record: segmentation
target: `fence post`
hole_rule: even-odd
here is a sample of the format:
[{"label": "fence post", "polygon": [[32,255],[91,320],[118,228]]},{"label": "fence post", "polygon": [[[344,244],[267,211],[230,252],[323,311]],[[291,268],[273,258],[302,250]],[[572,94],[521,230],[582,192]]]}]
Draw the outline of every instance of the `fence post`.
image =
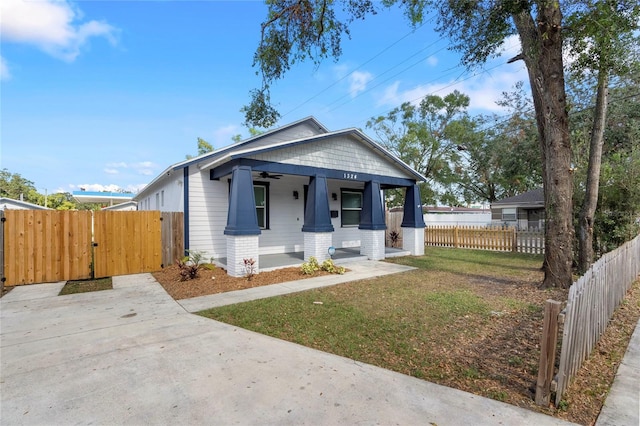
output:
[{"label": "fence post", "polygon": [[513,253],[518,252],[518,244],[517,231],[515,227],[513,228],[511,228],[512,234],[512,251],[515,252]]},{"label": "fence post", "polygon": [[458,248],[459,245],[458,240],[459,237],[458,232],[458,226],[454,226],[453,228],[454,232],[454,247],[457,248]]},{"label": "fence post", "polygon": [[5,278],[4,273],[4,224],[5,222],[4,211],[0,211],[0,297],[4,289]]},{"label": "fence post", "polygon": [[558,326],[558,318],[560,311],[561,303],[553,300],[547,300],[545,304],[543,327],[541,338],[541,350],[536,390],[535,401],[537,405],[545,406],[549,404],[551,393],[551,384],[553,377],[555,361],[555,356],[557,344]]}]

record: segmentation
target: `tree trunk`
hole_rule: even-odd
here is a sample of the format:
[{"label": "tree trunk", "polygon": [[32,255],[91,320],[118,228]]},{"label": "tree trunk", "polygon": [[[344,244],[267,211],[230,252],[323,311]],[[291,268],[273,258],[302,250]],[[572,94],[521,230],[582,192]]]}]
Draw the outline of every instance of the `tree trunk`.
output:
[{"label": "tree trunk", "polygon": [[512,16],[521,40],[523,57],[527,67],[535,109],[542,159],[543,182],[545,199],[545,254],[543,266],[545,274],[543,287],[557,287],[568,288],[572,283],[572,247],[573,235],[572,212],[573,179],[571,171],[571,153],[562,56],[561,13],[558,2],[537,1],[538,15],[535,22],[528,10]]},{"label": "tree trunk", "polygon": [[600,69],[598,77],[598,83],[593,125],[591,135],[586,187],[585,196],[581,209],[579,217],[578,244],[578,269],[580,273],[585,273],[593,262],[594,257],[593,240],[593,229],[594,217],[598,199],[600,171],[604,138],[604,132],[607,109],[608,87],[608,71]]}]

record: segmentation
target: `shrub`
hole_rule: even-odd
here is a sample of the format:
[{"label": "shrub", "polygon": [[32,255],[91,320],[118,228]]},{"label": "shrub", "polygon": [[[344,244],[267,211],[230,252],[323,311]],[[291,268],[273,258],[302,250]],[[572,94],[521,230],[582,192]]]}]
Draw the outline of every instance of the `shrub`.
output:
[{"label": "shrub", "polygon": [[321,268],[324,271],[334,274],[340,274],[340,275],[344,274],[345,270],[345,268],[341,266],[336,266],[333,261],[332,259],[327,259],[322,263]]},{"label": "shrub", "polygon": [[331,259],[327,259],[320,265],[315,257],[311,256],[308,262],[303,263],[301,267],[301,272],[306,275],[313,275],[320,270],[326,271],[326,272],[334,274],[345,274],[345,268],[341,266],[336,266]]},{"label": "shrub", "polygon": [[243,266],[245,270],[245,276],[249,282],[250,281],[256,273],[255,259],[251,258],[247,258],[243,259]]},{"label": "shrub", "polygon": [[180,280],[183,281],[190,280],[198,277],[200,270],[204,268],[213,269],[216,267],[212,264],[214,258],[210,258],[209,263],[203,263],[203,253],[198,251],[187,250],[187,255],[182,260],[178,259],[176,262],[180,270]]},{"label": "shrub", "polygon": [[394,230],[389,233],[389,237],[391,244],[392,247],[396,247],[397,243],[399,239],[400,235],[396,230]]},{"label": "shrub", "polygon": [[311,256],[308,262],[303,263],[301,267],[301,272],[306,275],[314,275],[319,269],[320,271],[320,266],[317,260],[314,256]]}]

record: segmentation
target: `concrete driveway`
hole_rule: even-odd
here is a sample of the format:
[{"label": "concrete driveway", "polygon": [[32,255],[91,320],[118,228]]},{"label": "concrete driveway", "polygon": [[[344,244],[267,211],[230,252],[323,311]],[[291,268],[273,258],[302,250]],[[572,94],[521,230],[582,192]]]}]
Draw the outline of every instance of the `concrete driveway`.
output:
[{"label": "concrete driveway", "polygon": [[537,425],[566,424],[554,418],[403,375],[230,326],[188,313],[166,293],[148,273],[114,278],[114,290],[66,296],[56,296],[63,283],[18,287],[0,300],[0,384],[1,392],[0,421],[3,425],[28,424],[337,424]]}]

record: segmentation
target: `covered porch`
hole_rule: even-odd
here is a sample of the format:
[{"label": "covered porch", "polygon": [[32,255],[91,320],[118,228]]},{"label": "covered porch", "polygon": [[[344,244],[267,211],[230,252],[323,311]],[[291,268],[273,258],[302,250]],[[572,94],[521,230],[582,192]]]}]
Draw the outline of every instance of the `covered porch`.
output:
[{"label": "covered porch", "polygon": [[407,254],[420,255],[425,247],[419,237],[423,235],[424,224],[421,211],[420,194],[415,181],[403,178],[298,166],[294,168],[273,162],[237,161],[212,170],[211,179],[216,180],[229,175],[229,201],[226,226],[224,232],[226,239],[226,256],[219,258],[231,276],[245,275],[243,259],[256,259],[255,268],[259,271],[300,264],[313,256],[320,262],[330,258],[328,247],[337,249],[334,259],[340,262],[350,258],[380,260],[395,254],[395,250],[385,248],[385,233],[386,227],[382,194],[384,189],[406,187],[403,227],[403,251]]},{"label": "covered porch", "polygon": [[[273,254],[265,254],[259,255],[259,259],[260,271],[265,272],[282,268],[301,266],[304,262],[304,251]],[[350,262],[368,260],[367,256],[360,254],[361,247],[350,247],[348,248],[336,248],[334,255],[330,257],[337,265],[344,265]],[[410,251],[396,248],[385,247],[385,258],[405,256],[411,255]],[[215,260],[216,265],[226,269],[228,259],[226,257]]]}]

